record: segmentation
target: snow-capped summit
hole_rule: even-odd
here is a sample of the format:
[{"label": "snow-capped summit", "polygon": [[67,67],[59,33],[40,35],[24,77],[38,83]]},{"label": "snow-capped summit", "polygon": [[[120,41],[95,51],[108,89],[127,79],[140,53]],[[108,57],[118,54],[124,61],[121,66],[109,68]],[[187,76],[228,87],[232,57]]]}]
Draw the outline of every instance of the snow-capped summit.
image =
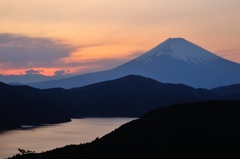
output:
[{"label": "snow-capped summit", "polygon": [[57,87],[68,88],[84,86],[90,84],[103,81],[110,80],[122,77],[128,75],[132,74],[139,75],[147,77],[152,78],[161,82],[168,83],[179,83],[188,85],[197,88],[211,88],[233,84],[240,83],[240,64],[229,61],[218,56],[186,40],[182,38],[170,38],[160,44],[144,54],[128,62],[113,69],[105,71],[90,73],[77,76],[65,79],[60,80],[48,81],[39,83],[31,84],[29,85],[38,88],[50,88]]},{"label": "snow-capped summit", "polygon": [[222,57],[220,57],[196,45],[182,38],[170,38],[165,41],[152,49],[134,60],[139,61],[137,60],[142,61],[149,62],[157,57],[164,55],[168,55],[175,59],[182,60],[186,62],[191,63],[191,62],[196,64],[203,65],[207,63],[208,62],[212,62]]}]

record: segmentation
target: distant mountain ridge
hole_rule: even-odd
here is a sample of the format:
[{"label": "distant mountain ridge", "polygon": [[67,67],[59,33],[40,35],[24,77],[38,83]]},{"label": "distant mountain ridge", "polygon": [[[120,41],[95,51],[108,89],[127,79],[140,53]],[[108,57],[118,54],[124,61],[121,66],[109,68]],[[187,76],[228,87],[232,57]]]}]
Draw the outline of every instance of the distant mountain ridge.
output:
[{"label": "distant mountain ridge", "polygon": [[165,41],[149,51],[142,55],[124,64],[112,69],[105,71],[90,73],[76,76],[69,78],[58,80],[48,81],[37,83],[28,84],[31,86],[38,88],[55,88],[53,87],[70,88],[79,87],[83,86],[108,80],[116,79],[122,77],[133,74],[151,78],[164,83],[172,83],[179,84],[177,83],[188,85],[195,88],[207,88],[209,89],[221,86],[224,86],[232,84],[236,84],[240,82],[240,64],[224,59],[192,43],[182,38],[170,38]]},{"label": "distant mountain ridge", "polygon": [[[139,117],[147,112],[160,107],[168,106],[174,104],[196,102],[196,101],[219,100],[223,99],[240,100],[239,88],[235,89],[234,92],[227,92],[224,94],[220,94],[214,90],[201,89],[197,89],[181,84],[171,84],[161,83],[155,80],[137,75],[130,75],[118,79],[97,83],[82,87],[70,89],[55,88],[49,89],[38,89],[27,86],[13,86],[2,83],[0,83],[0,93],[1,97],[0,104],[0,116],[2,121],[7,121],[18,124],[31,124],[56,123],[70,121],[70,118],[78,117]],[[224,87],[225,90],[233,86]],[[0,130],[1,128],[1,121],[0,123]]]},{"label": "distant mountain ridge", "polygon": [[130,75],[118,79],[102,82],[78,88],[70,89],[70,91],[77,93],[79,97],[78,99],[79,107],[74,109],[80,110],[74,112],[80,112],[81,106],[85,106],[84,107],[83,115],[90,116],[132,116],[137,117],[143,115],[147,111],[149,111],[158,107],[167,106],[172,104],[208,100],[218,99],[218,96],[208,90],[204,89],[197,89],[181,84],[169,84],[161,83],[155,80],[148,78],[143,77],[139,75]]},{"label": "distant mountain ridge", "polygon": [[8,84],[14,85],[18,85],[30,83],[43,82],[41,81],[56,80],[66,78],[68,78],[74,76],[74,75],[69,74],[61,75],[47,76],[39,74],[31,74],[15,75],[1,75],[0,73],[0,81]]},{"label": "distant mountain ridge", "polygon": [[229,100],[231,100],[240,99],[240,84],[233,84],[233,85],[218,87],[211,90],[212,92],[221,96],[222,96],[222,99]]}]

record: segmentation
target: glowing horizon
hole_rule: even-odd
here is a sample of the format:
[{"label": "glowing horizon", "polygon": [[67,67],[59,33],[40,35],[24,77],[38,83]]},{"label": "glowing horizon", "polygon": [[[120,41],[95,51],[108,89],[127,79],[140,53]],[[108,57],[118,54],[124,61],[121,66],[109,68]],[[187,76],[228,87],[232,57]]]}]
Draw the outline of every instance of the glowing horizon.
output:
[{"label": "glowing horizon", "polygon": [[39,73],[46,75],[53,75],[57,71],[68,71],[72,73],[78,74],[110,69],[128,61],[151,49],[160,43],[171,37],[181,37],[198,45],[215,54],[232,61],[240,63],[240,23],[239,19],[240,15],[240,0],[235,0],[227,1],[223,0],[197,1],[183,0],[175,1],[151,0],[145,1],[129,0],[117,1],[103,0],[95,1],[93,0],[81,2],[77,0],[63,1],[65,0],[53,0],[49,1],[45,0],[28,1],[0,0],[0,70],[0,74],[24,74],[28,70],[44,70]]}]

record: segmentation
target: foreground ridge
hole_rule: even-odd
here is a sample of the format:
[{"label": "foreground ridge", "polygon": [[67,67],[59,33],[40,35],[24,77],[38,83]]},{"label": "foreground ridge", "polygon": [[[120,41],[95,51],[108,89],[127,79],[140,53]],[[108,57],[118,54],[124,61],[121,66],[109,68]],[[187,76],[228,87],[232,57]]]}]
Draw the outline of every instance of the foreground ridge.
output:
[{"label": "foreground ridge", "polygon": [[123,125],[110,133],[99,139],[97,139],[89,143],[78,145],[72,145],[38,154],[31,154],[13,157],[10,159],[26,159],[30,157],[32,159],[43,158],[47,159],[56,158],[60,158],[65,159],[69,158],[73,159],[82,158],[92,159],[96,158],[103,159],[109,159],[113,158],[117,159],[128,158],[136,159],[157,158],[164,158],[166,159],[184,157],[185,158],[215,158],[219,157],[230,158],[239,158],[240,142],[240,128],[239,124],[240,120],[240,102],[234,101],[210,101],[206,102],[199,102],[187,104],[183,104],[157,109],[148,113],[140,118]]}]

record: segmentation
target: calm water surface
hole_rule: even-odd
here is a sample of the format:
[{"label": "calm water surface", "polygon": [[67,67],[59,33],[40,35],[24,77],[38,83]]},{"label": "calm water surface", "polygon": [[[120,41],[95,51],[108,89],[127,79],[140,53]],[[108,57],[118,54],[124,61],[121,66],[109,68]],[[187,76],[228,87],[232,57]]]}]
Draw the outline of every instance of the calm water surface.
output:
[{"label": "calm water surface", "polygon": [[101,137],[106,134],[110,132],[121,125],[135,119],[136,118],[87,118],[83,119],[72,119],[72,122],[53,125],[44,126],[36,128],[31,129],[19,130],[5,131],[7,132],[0,133],[0,157],[1,159],[12,156],[18,152],[18,148],[40,152],[71,144],[77,144],[89,142],[93,140],[97,137]]}]

